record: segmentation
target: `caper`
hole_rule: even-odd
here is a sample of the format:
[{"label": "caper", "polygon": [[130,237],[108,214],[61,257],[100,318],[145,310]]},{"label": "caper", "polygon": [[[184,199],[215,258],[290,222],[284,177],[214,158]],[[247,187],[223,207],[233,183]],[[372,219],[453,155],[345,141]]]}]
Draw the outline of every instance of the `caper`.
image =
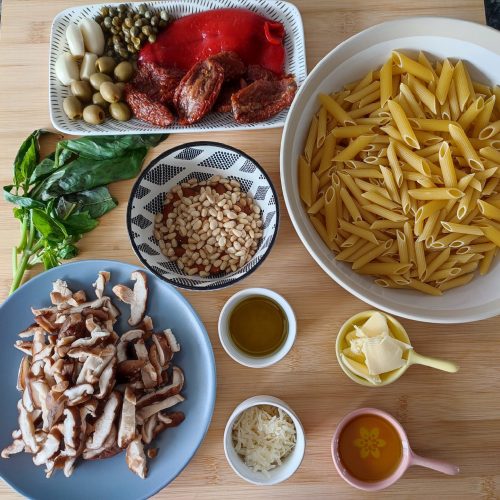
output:
[{"label": "caper", "polygon": [[142,33],[147,36],[151,35],[152,34],[152,30],[151,26],[143,26],[142,29]]},{"label": "caper", "polygon": [[131,38],[131,42],[135,45],[139,43],[140,45],[140,41],[141,41],[139,37],[132,36]]},{"label": "caper", "polygon": [[127,28],[131,28],[133,26],[133,22],[131,18],[127,18],[124,20],[124,24]]},{"label": "caper", "polygon": [[126,61],[123,61],[116,66],[114,70],[114,75],[116,79],[121,82],[126,82],[130,80],[134,72],[133,67],[131,63]]},{"label": "caper", "polygon": [[137,19],[134,24],[135,26],[139,28],[143,26],[143,22],[142,19]]},{"label": "caper", "polygon": [[95,125],[101,124],[105,119],[105,113],[103,109],[97,105],[93,104],[86,106],[83,110],[83,119],[88,123]]},{"label": "caper", "polygon": [[150,36],[149,34],[148,40],[151,44],[152,43],[156,42],[157,37],[156,34],[151,34]]},{"label": "caper", "polygon": [[117,9],[113,7],[109,7],[109,16],[113,17],[116,16],[117,12]]},{"label": "caper", "polygon": [[119,12],[126,12],[128,8],[125,4],[119,4],[117,8]]},{"label": "caper", "polygon": [[144,4],[140,4],[138,8],[138,10],[140,14],[144,14],[146,12],[147,8],[148,7]]},{"label": "caper", "polygon": [[106,16],[108,16],[109,12],[109,8],[106,6],[102,6],[100,10],[100,14],[105,17]]},{"label": "caper", "polygon": [[131,115],[130,110],[126,103],[120,102],[112,103],[109,108],[110,113],[113,118],[119,121],[126,121],[130,119]]},{"label": "caper", "polygon": [[92,103],[97,105],[101,107],[101,108],[105,110],[109,105],[109,104],[102,96],[100,92],[97,92],[93,94],[92,99]]},{"label": "caper", "polygon": [[100,91],[100,87],[102,83],[106,82],[110,82],[113,80],[107,74],[101,73],[95,73],[90,76],[90,83],[93,88]]},{"label": "caper", "polygon": [[116,27],[112,27],[110,30],[112,34],[117,35],[118,35],[120,31]]},{"label": "caper", "polygon": [[129,32],[125,32],[123,37],[125,42],[129,42],[131,37]]},{"label": "caper", "polygon": [[98,58],[96,62],[96,67],[97,71],[103,73],[107,74],[111,74],[115,68],[116,64],[115,60],[111,57],[105,56]]},{"label": "caper", "polygon": [[140,32],[140,30],[139,28],[134,26],[134,27],[131,28],[130,31],[131,36],[134,37],[138,36]]},{"label": "caper", "polygon": [[169,16],[167,12],[168,11],[162,10],[160,12],[160,16],[161,20],[167,21],[169,20]]},{"label": "caper", "polygon": [[66,115],[72,120],[78,119],[82,118],[82,105],[78,98],[74,96],[68,96],[63,101],[63,109]]},{"label": "caper", "polygon": [[158,16],[154,15],[156,16],[153,16],[150,20],[151,27],[152,26],[157,26],[159,22],[159,20]]},{"label": "caper", "polygon": [[71,84],[71,93],[81,101],[84,102],[90,102],[92,97],[92,89],[88,81],[73,81]]},{"label": "caper", "polygon": [[108,16],[109,17],[105,17],[103,22],[104,22],[105,27],[109,29],[112,25],[112,18]]},{"label": "caper", "polygon": [[118,52],[120,56],[124,59],[127,59],[129,54],[127,50],[123,48],[120,48]]},{"label": "caper", "polygon": [[141,32],[138,37],[141,42],[145,41],[147,38],[145,34]]},{"label": "caper", "polygon": [[135,47],[134,46],[134,45],[129,43],[128,45],[127,43],[127,50],[130,52],[128,53],[134,54],[136,51]]},{"label": "caper", "polygon": [[117,26],[121,26],[121,19],[119,17],[115,16],[114,18],[113,16],[112,23],[113,25],[119,27]]}]

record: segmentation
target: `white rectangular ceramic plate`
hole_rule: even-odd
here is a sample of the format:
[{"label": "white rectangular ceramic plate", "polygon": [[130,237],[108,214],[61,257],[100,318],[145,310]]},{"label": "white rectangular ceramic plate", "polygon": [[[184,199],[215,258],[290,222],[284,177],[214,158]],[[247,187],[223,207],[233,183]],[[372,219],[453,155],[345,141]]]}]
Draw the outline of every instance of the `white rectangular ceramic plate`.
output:
[{"label": "white rectangular ceramic plate", "polygon": [[[69,87],[63,86],[56,78],[54,68],[56,59],[61,53],[69,51],[65,35],[66,29],[70,23],[78,23],[86,17],[95,17],[103,5],[118,5],[118,4],[106,3],[66,9],[58,14],[53,21],[51,32],[49,60],[49,107],[51,120],[54,127],[63,133],[75,135],[105,135],[158,133],[225,131],[255,129],[275,128],[283,126],[289,109],[284,110],[269,120],[263,122],[248,124],[238,124],[230,114],[210,113],[199,122],[190,126],[174,124],[167,128],[160,128],[134,118],[126,122],[119,122],[109,118],[102,125],[90,125],[82,120],[70,120],[63,111],[62,104],[64,98],[70,95]],[[245,8],[283,24],[286,31],[284,44],[286,53],[285,72],[294,75],[299,87],[307,75],[303,26],[299,11],[293,4],[279,0],[173,0],[171,1],[144,2],[157,10],[165,9],[172,17],[177,18],[203,11],[221,8]],[[127,4],[133,6],[138,6],[140,2]]]}]

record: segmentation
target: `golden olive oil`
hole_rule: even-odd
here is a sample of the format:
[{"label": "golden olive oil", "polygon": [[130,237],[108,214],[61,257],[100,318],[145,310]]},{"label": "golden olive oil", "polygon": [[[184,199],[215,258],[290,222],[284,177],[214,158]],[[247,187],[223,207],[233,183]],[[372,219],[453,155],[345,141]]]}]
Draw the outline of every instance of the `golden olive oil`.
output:
[{"label": "golden olive oil", "polygon": [[261,357],[269,355],[278,350],[285,341],[288,331],[288,325],[286,317],[281,307],[274,300],[261,296],[252,296],[243,300],[235,306],[230,314],[229,321],[229,330],[230,336],[235,345],[244,353],[252,356]]}]

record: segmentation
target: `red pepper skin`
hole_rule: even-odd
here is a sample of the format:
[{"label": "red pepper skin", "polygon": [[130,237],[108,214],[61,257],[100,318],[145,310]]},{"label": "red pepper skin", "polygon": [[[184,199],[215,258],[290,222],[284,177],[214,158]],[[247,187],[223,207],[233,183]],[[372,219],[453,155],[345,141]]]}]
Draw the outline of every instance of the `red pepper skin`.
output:
[{"label": "red pepper skin", "polygon": [[284,69],[285,53],[283,42],[285,31],[283,25],[270,20],[262,16],[245,9],[226,8],[207,11],[183,17],[170,23],[159,35],[155,43],[145,45],[140,52],[139,61],[152,62],[165,67],[175,67],[187,71],[196,63],[222,51],[232,51],[237,53],[247,65],[257,64],[281,76]]}]

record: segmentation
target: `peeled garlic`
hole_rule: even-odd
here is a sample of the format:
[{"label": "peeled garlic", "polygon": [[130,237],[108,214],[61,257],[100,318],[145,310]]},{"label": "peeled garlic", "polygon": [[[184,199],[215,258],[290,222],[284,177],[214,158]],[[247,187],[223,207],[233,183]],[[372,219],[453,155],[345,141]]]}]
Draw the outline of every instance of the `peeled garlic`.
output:
[{"label": "peeled garlic", "polygon": [[95,65],[98,58],[98,55],[88,52],[86,52],[83,57],[83,58],[80,70],[80,80],[89,80],[92,74],[96,73]]},{"label": "peeled garlic", "polygon": [[90,18],[86,18],[80,22],[79,27],[84,41],[85,49],[89,52],[99,55],[103,55],[105,43],[103,31],[97,22]]},{"label": "peeled garlic", "polygon": [[80,30],[78,26],[74,24],[70,24],[66,31],[66,37],[69,47],[71,54],[75,57],[80,59],[84,56],[85,50],[83,37]]},{"label": "peeled garlic", "polygon": [[55,72],[56,76],[63,85],[70,85],[74,81],[79,80],[79,72],[78,65],[76,61],[71,54],[67,53],[63,53],[57,58],[55,65]]}]

